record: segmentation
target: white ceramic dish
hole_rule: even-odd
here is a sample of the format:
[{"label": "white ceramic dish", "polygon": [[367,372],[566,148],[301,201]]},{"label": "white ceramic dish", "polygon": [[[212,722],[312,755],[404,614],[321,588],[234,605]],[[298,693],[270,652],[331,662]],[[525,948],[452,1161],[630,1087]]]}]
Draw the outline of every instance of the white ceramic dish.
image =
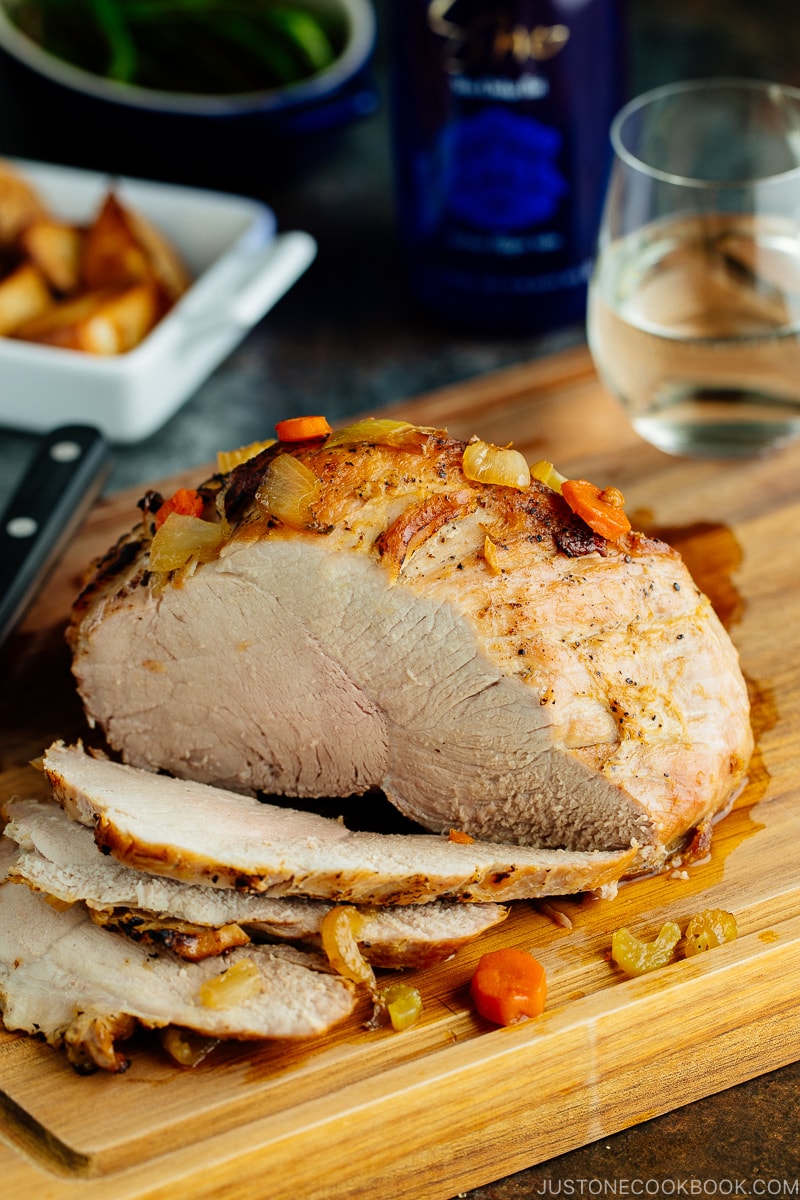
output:
[{"label": "white ceramic dish", "polygon": [[0,337],[0,425],[39,432],[67,423],[95,424],[112,442],[135,442],[152,434],[171,416],[307,268],[317,251],[313,238],[300,231],[277,234],[274,215],[268,207],[245,197],[132,179],[17,159],[9,160],[32,182],[55,214],[69,221],[85,221],[93,215],[112,182],[121,198],[160,228],[181,254],[195,280],[189,290],[140,345],[126,354],[106,358]]}]

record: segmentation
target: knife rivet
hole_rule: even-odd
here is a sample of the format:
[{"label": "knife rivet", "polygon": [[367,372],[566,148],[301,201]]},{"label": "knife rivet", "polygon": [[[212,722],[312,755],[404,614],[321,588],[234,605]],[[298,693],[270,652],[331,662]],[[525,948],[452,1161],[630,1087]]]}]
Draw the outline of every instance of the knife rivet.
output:
[{"label": "knife rivet", "polygon": [[57,462],[65,463],[72,462],[80,456],[82,449],[79,443],[73,440],[65,440],[67,439],[53,443],[49,452],[52,459]]},{"label": "knife rivet", "polygon": [[9,536],[17,538],[28,538],[34,535],[37,531],[39,527],[38,523],[34,518],[27,516],[21,516],[10,519],[6,525],[6,531]]}]

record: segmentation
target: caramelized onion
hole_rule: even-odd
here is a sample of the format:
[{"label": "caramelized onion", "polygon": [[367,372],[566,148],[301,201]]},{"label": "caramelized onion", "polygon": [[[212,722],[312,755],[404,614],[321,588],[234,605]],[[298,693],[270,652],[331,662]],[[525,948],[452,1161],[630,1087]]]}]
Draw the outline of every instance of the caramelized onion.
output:
[{"label": "caramelized onion", "polygon": [[250,460],[273,444],[276,439],[267,439],[262,441],[258,441],[232,450],[218,451],[216,456],[218,472],[226,474],[242,463]]},{"label": "caramelized onion", "polygon": [[397,448],[419,446],[428,437],[439,432],[431,428],[417,426],[402,420],[368,418],[357,422],[330,435],[326,443],[328,447],[335,446],[359,444],[384,445]]},{"label": "caramelized onion", "polygon": [[502,448],[474,438],[466,446],[463,455],[462,465],[464,473],[468,479],[478,482],[513,487],[523,491],[530,485],[530,469],[522,453],[511,448]]},{"label": "caramelized onion", "polygon": [[257,964],[251,959],[242,958],[226,970],[205,981],[199,988],[199,1002],[204,1007],[214,1009],[223,1009],[232,1008],[244,1003],[260,993],[262,989],[262,980]]},{"label": "caramelized onion", "polygon": [[531,469],[531,476],[547,486],[557,493],[561,494],[561,486],[565,481],[567,477],[558,472],[551,461],[543,460],[538,460]]},{"label": "caramelized onion", "polygon": [[195,517],[172,512],[154,535],[150,550],[149,567],[154,572],[166,572],[178,569],[193,559],[203,562],[210,561],[217,556],[224,534],[223,526]]},{"label": "caramelized onion", "polygon": [[280,454],[270,464],[265,478],[256,494],[257,501],[273,516],[292,529],[301,530],[312,528],[316,525],[311,507],[319,497],[321,489],[320,481],[306,464],[289,454]]},{"label": "caramelized onion", "polygon": [[320,931],[323,949],[332,968],[339,974],[357,983],[364,983],[373,990],[375,986],[375,977],[372,968],[363,955],[358,944],[358,934],[361,924],[361,916],[353,906],[339,905],[330,909],[323,918]]},{"label": "caramelized onion", "polygon": [[160,1039],[162,1047],[171,1058],[182,1067],[194,1067],[204,1060],[208,1055],[219,1043],[219,1039],[204,1036],[185,1029],[173,1026],[168,1026],[160,1031]]}]

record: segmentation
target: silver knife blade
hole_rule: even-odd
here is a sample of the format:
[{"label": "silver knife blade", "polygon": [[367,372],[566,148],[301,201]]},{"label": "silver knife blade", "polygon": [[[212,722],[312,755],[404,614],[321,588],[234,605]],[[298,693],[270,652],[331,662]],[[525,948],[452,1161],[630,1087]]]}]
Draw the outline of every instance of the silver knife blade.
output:
[{"label": "silver knife blade", "polygon": [[110,466],[110,449],[101,431],[86,425],[68,425],[57,429],[45,437],[0,518],[0,644],[16,626],[105,482]]}]

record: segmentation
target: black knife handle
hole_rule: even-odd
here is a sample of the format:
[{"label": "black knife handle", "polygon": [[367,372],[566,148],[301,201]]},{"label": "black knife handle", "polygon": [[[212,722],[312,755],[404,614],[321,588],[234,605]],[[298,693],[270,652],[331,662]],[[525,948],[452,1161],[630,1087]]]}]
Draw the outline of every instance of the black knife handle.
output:
[{"label": "black knife handle", "polygon": [[72,425],[59,428],[44,438],[34,458],[0,518],[0,643],[12,631],[42,583],[47,572],[74,533],[103,484],[110,465],[109,446],[100,431],[91,426]]}]

